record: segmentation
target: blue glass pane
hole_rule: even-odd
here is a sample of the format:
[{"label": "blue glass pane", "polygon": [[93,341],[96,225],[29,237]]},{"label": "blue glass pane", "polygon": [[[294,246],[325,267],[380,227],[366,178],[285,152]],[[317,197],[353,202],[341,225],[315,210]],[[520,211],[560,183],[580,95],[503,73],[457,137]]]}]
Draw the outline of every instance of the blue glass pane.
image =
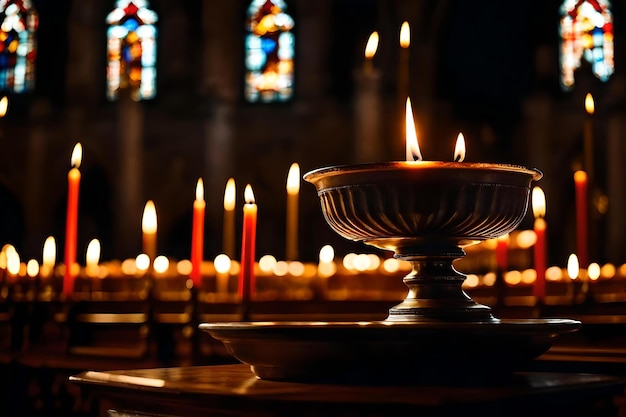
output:
[{"label": "blue glass pane", "polygon": [[128,31],[135,31],[139,25],[138,21],[132,18],[128,18],[123,24],[124,27],[128,29]]},{"label": "blue glass pane", "polygon": [[268,54],[272,53],[276,48],[277,44],[275,40],[266,38],[262,38],[262,48],[265,53]]}]

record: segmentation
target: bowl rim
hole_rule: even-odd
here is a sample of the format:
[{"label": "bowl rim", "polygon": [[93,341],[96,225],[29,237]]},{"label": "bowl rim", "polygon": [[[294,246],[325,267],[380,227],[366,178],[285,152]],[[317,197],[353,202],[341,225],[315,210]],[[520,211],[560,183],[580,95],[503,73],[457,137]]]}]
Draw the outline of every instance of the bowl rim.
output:
[{"label": "bowl rim", "polygon": [[416,169],[423,170],[449,170],[490,171],[496,171],[513,173],[517,173],[529,176],[533,181],[537,181],[543,177],[543,173],[539,169],[526,167],[519,165],[502,163],[466,162],[425,161],[392,161],[388,162],[381,162],[349,164],[335,165],[317,168],[307,172],[303,175],[303,179],[308,182],[312,183],[321,178],[340,174],[374,171],[395,171]]}]

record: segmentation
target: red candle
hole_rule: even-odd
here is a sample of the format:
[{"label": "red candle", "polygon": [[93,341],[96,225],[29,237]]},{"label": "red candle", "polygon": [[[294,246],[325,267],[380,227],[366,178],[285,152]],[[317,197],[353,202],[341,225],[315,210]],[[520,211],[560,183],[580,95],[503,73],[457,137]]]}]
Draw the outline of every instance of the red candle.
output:
[{"label": "red candle", "polygon": [[503,272],[507,270],[507,262],[509,234],[505,234],[505,235],[498,237],[497,241],[496,250],[496,264],[498,270]]},{"label": "red candle", "polygon": [[546,255],[546,231],[547,225],[544,219],[546,208],[545,196],[540,187],[534,187],[532,194],[532,203],[533,213],[535,217],[534,227],[534,231],[536,235],[536,241],[534,247],[534,264],[536,272],[536,278],[533,290],[533,294],[541,303],[545,298],[545,274],[547,266]]},{"label": "red candle", "polygon": [[254,269],[255,261],[256,232],[257,214],[257,206],[255,203],[254,195],[251,186],[248,184],[245,189],[244,194],[245,203],[243,209],[243,225],[241,255],[241,264],[238,289],[240,300],[244,303],[249,302],[255,287],[255,273]]},{"label": "red candle", "polygon": [[574,173],[576,209],[576,235],[577,255],[580,267],[584,268],[588,268],[588,208],[587,191],[588,181],[586,171],[579,170]]},{"label": "red candle", "polygon": [[75,275],[73,266],[76,261],[77,235],[78,211],[79,192],[81,175],[79,168],[82,157],[82,147],[80,143],[76,143],[72,153],[71,160],[72,167],[68,174],[68,195],[66,217],[65,254],[64,259],[65,269],[62,292],[66,295],[72,294],[73,290]]},{"label": "red candle", "polygon": [[192,267],[191,276],[194,286],[199,286],[201,282],[201,267],[203,259],[204,228],[205,212],[205,207],[203,182],[201,178],[197,181],[196,194],[196,198],[193,204],[192,244],[191,245],[191,257]]}]

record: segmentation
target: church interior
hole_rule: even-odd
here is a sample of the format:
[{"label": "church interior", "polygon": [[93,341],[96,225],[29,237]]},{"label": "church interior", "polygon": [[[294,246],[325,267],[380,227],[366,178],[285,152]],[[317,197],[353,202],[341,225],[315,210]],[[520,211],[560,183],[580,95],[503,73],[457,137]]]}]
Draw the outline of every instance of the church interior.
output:
[{"label": "church interior", "polygon": [[[513,371],[545,375],[599,375],[607,379],[574,391],[563,388],[560,398],[594,399],[588,409],[535,396],[529,403],[552,410],[549,415],[622,415],[626,412],[624,326],[626,319],[626,111],[625,2],[604,0],[429,1],[425,0],[84,0],[78,1],[0,0],[0,261],[0,406],[12,416],[191,415],[201,409],[191,394],[185,408],[139,409],[125,415],[115,407],[130,404],[115,392],[137,382],[102,382],[88,371],[128,370],[134,378],[145,377],[137,369],[178,369],[182,376],[198,367],[242,365],[237,349],[202,328],[203,323],[341,323],[352,331],[360,322],[441,329],[469,320],[461,313],[449,313],[446,297],[459,297],[493,327],[532,320],[532,333],[558,324],[550,318],[567,318],[532,358]],[[381,243],[373,237],[386,225],[372,225],[372,212],[357,220],[346,219],[362,202],[377,201],[369,210],[386,210],[394,184],[346,202],[315,183],[316,173],[329,167],[340,173],[355,167],[367,173],[358,182],[372,181],[379,169],[433,165],[466,172],[454,181],[476,187],[473,168],[532,174],[523,188],[525,202],[516,206],[506,184],[490,184],[485,204],[492,215],[520,209],[512,227],[488,230],[475,207],[460,224],[477,221],[476,230],[461,239],[436,221],[448,207],[432,202],[449,187],[445,181],[417,185],[397,198],[415,199],[412,210],[435,210],[431,213],[409,213],[406,225],[425,217],[425,231],[402,232],[404,225],[394,224]],[[448,226],[472,203],[457,194]],[[262,414],[263,403],[246,397],[247,413]],[[385,410],[401,410],[383,402],[384,388],[373,395]],[[257,364],[256,376],[264,383],[274,377]],[[423,252],[406,254],[413,235],[429,235],[408,249]],[[410,131],[420,147],[409,151]],[[424,410],[411,399],[406,410]],[[488,361],[473,371],[489,373]],[[221,404],[223,415],[240,415]],[[406,206],[390,204],[397,215]],[[340,408],[336,415],[356,415]],[[548,383],[538,377],[535,388]]]}]

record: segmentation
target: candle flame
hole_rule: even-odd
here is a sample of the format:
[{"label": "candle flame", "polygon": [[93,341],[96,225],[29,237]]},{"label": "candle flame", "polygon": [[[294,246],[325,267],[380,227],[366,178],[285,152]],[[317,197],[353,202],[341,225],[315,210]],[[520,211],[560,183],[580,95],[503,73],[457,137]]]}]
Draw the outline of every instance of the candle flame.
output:
[{"label": "candle flame", "polygon": [[244,191],[244,199],[246,204],[255,204],[255,199],[254,194],[252,188],[250,184],[247,184]]},{"label": "candle flame", "polygon": [[229,257],[225,254],[218,254],[214,259],[214,265],[216,272],[223,274],[224,274],[230,271],[231,267],[231,261]]},{"label": "candle flame", "polygon": [[581,183],[586,181],[587,179],[587,175],[585,171],[579,170],[574,173],[574,179],[575,183]]},{"label": "candle flame", "polygon": [[53,236],[49,236],[44,242],[43,251],[43,255],[42,259],[43,263],[46,267],[52,268],[56,261],[56,245],[55,240]]},{"label": "candle flame", "polygon": [[298,193],[300,188],[300,169],[298,163],[293,163],[290,168],[288,174],[286,188],[288,194],[293,195]]},{"label": "candle flame", "polygon": [[20,265],[20,257],[18,253],[13,245],[6,245],[4,250],[6,255],[7,263],[7,270],[10,274],[15,275],[19,275]]},{"label": "candle flame", "polygon": [[1,100],[0,98],[0,117],[4,117],[6,115],[8,108],[8,98],[7,96],[3,96]]},{"label": "candle flame", "polygon": [[567,265],[567,270],[569,278],[573,280],[577,279],[579,274],[579,264],[578,257],[574,254],[570,254]]},{"label": "candle flame", "polygon": [[319,254],[319,261],[322,263],[329,263],[333,261],[334,259],[335,254],[334,249],[331,245],[325,245],[320,249]]},{"label": "candle flame", "polygon": [[455,148],[454,156],[454,160],[457,162],[461,162],[465,159],[466,149],[464,137],[462,133],[459,133],[457,137]]},{"label": "candle flame", "polygon": [[204,199],[204,189],[203,182],[202,178],[199,178],[197,182],[196,191],[196,201],[203,201]]},{"label": "candle flame", "polygon": [[30,278],[34,278],[39,274],[40,266],[39,268],[39,264],[36,259],[31,259],[27,262],[26,267],[26,273]]},{"label": "candle flame", "polygon": [[142,229],[143,233],[157,233],[157,218],[156,209],[153,200],[148,200],[145,206],[143,215],[142,220]]},{"label": "candle flame", "polygon": [[377,50],[379,41],[379,35],[377,31],[374,31],[370,36],[366,45],[365,52],[365,58],[368,59],[372,59],[374,56]]},{"label": "candle flame", "polygon": [[236,186],[234,178],[230,178],[227,182],[225,189],[224,198],[224,210],[231,211],[235,209],[236,199]]},{"label": "candle flame", "polygon": [[101,247],[100,243],[98,239],[92,239],[89,243],[87,247],[86,254],[86,267],[91,268],[97,266],[99,262],[100,258],[101,251]]},{"label": "candle flame", "polygon": [[587,113],[591,115],[594,114],[595,109],[594,100],[591,94],[587,92],[585,99],[585,109]]},{"label": "candle flame", "polygon": [[409,23],[406,21],[402,23],[400,31],[400,46],[405,49],[409,47],[410,45],[410,28]]},{"label": "candle flame", "polygon": [[422,160],[422,158],[419,147],[413,115],[410,99],[407,96],[406,105],[406,116],[405,120],[406,124],[406,161],[417,161]]},{"label": "candle flame", "polygon": [[78,142],[73,149],[71,156],[71,166],[75,168],[79,168],[82,160],[82,145]]},{"label": "candle flame", "polygon": [[532,207],[533,213],[535,218],[540,218],[545,217],[546,211],[546,204],[545,195],[543,191],[540,187],[537,186],[532,189]]}]

